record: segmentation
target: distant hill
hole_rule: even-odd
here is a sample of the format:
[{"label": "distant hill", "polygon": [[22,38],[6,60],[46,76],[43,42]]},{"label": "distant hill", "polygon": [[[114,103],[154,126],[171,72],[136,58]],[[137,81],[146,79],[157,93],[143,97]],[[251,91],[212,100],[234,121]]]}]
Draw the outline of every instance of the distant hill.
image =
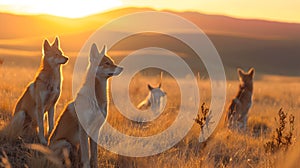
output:
[{"label": "distant hill", "polygon": [[[248,67],[252,66],[256,67],[258,73],[294,76],[300,76],[299,64],[300,60],[300,24],[275,22],[259,20],[240,19],[217,15],[208,15],[195,12],[179,12],[167,11],[183,17],[194,23],[206,33],[215,45],[222,59],[228,74],[236,75],[234,71],[236,67]],[[54,39],[56,35],[60,36],[62,42],[62,46],[67,55],[72,56],[76,56],[81,47],[89,36],[98,28],[113,19],[132,13],[153,10],[146,8],[124,8],[89,16],[84,18],[74,19],[65,18],[46,15],[37,15],[31,16],[0,13],[0,19],[1,23],[0,30],[0,58],[6,60],[11,60],[10,56],[22,60],[24,56],[39,56],[41,53],[41,43],[44,38]],[[119,54],[123,50],[135,50],[123,42],[123,46],[118,46],[113,50],[119,50]],[[154,38],[163,44],[167,38],[154,35],[148,38]],[[128,39],[127,43],[135,43],[136,47],[140,45],[145,45],[148,43],[140,44],[134,41],[134,39]],[[111,54],[117,53],[112,51]]]},{"label": "distant hill", "polygon": [[[17,38],[47,36],[65,33],[84,32],[89,30],[93,30],[113,19],[130,13],[146,11],[153,11],[153,9],[147,8],[123,8],[82,18],[72,19],[46,15],[37,15],[33,16],[27,15],[17,15],[2,13],[0,13],[1,26],[0,29],[0,39]],[[207,33],[220,34],[224,34],[248,37],[263,38],[300,38],[300,24],[276,22],[260,20],[240,19],[218,15],[210,15],[193,12],[182,12],[164,11],[179,15],[191,21]]]}]

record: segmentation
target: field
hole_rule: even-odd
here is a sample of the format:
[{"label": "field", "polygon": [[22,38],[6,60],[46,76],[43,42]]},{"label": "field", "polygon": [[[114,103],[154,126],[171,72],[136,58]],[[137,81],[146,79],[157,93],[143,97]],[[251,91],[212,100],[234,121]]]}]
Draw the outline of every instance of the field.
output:
[{"label": "field", "polygon": [[[300,153],[299,144],[300,132],[300,73],[299,68],[300,56],[300,24],[260,20],[244,19],[233,18],[220,15],[210,15],[194,12],[184,12],[166,11],[180,16],[192,22],[204,31],[216,48],[224,65],[227,80],[226,97],[222,118],[217,128],[207,141],[200,143],[198,139],[201,131],[200,125],[195,122],[190,130],[185,137],[171,148],[161,153],[147,157],[127,157],[116,154],[99,146],[98,167],[181,167],[185,168],[200,167],[299,167]],[[47,15],[23,15],[0,13],[1,23],[6,23],[0,26],[0,167],[26,167],[60,167],[58,160],[48,149],[39,145],[29,145],[38,142],[35,136],[30,134],[28,138],[13,137],[18,132],[18,128],[7,127],[12,117],[12,113],[15,105],[28,83],[33,80],[41,59],[41,45],[44,39],[48,39],[51,43],[55,37],[59,35],[63,52],[70,58],[68,63],[62,69],[64,79],[62,93],[57,106],[55,117],[57,118],[69,101],[73,100],[72,89],[73,70],[76,58],[82,46],[95,31],[108,22],[119,17],[136,12],[153,11],[147,8],[122,8],[81,18],[72,19]],[[184,108],[192,108],[196,103],[203,104],[209,109],[211,102],[211,83],[206,72],[205,67],[191,48],[181,41],[168,35],[151,32],[134,34],[119,41],[111,47],[108,53],[118,63],[131,52],[151,46],[163,48],[179,55],[190,67],[196,75],[199,70],[201,78],[197,80],[201,97],[199,102],[190,102]],[[181,92],[177,83],[168,73],[163,73],[162,88],[167,94],[167,105],[165,110],[158,118],[153,121],[145,123],[134,122],[126,118],[117,110],[111,97],[107,122],[120,132],[131,136],[144,137],[159,134],[171,126],[179,113]],[[249,112],[248,127],[245,134],[230,131],[224,127],[225,114],[229,104],[238,91],[239,83],[236,71],[237,67],[246,68],[255,67],[253,104]],[[148,95],[147,83],[156,86],[160,80],[160,70],[147,69],[133,77],[129,87],[130,100],[135,106]],[[276,147],[266,147],[280,139],[276,136],[282,128],[284,133],[281,138],[291,131],[290,144],[280,144],[279,150],[273,151]],[[277,113],[282,109],[288,115],[286,119],[286,126],[280,128],[280,118]],[[122,145],[117,143],[115,148],[126,148],[130,152],[135,152],[133,144]],[[191,85],[190,78],[181,74],[180,79],[186,85]],[[177,33],[192,37],[194,33],[179,29]],[[290,126],[289,121],[289,115],[295,116],[295,121]],[[66,160],[78,162],[76,158],[66,156]],[[163,144],[167,143],[169,139],[158,139]],[[132,30],[128,28],[117,33],[121,33]],[[111,39],[98,39],[104,42]],[[31,28],[22,28],[29,24]],[[199,115],[203,113],[199,107]],[[145,152],[149,147],[145,144]],[[127,23],[135,28],[133,23]],[[124,95],[118,95],[125,100]],[[108,136],[107,141],[113,141]],[[121,90],[116,89],[117,94]]]},{"label": "field", "polygon": [[[205,143],[199,143],[198,139],[200,131],[200,126],[195,123],[187,135],[178,143],[170,149],[164,152],[153,156],[137,158],[121,156],[113,153],[99,146],[99,154],[98,158],[100,167],[150,167],[192,167],[279,167],[280,163],[288,164],[296,161],[288,159],[299,156],[299,146],[292,144],[289,148],[292,152],[284,152],[280,151],[273,154],[266,153],[264,146],[266,142],[271,140],[275,130],[278,126],[274,118],[278,118],[277,113],[281,107],[286,112],[294,115],[296,119],[293,142],[298,141],[300,126],[299,122],[300,98],[300,88],[298,87],[300,79],[296,77],[270,76],[260,74],[261,78],[254,81],[254,97],[253,105],[249,113],[249,118],[248,122],[249,126],[246,135],[228,131],[221,122],[213,135]],[[160,117],[153,121],[145,124],[136,123],[127,119],[119,113],[111,102],[110,106],[108,121],[115,129],[128,135],[141,136],[147,136],[156,134],[169,127],[177,116],[180,104],[180,92],[175,80],[165,73],[163,80],[163,84],[162,88],[167,92],[168,100],[166,109]],[[37,57],[31,67],[27,66],[19,68],[10,64],[13,62],[17,63],[17,60],[5,63],[0,67],[1,76],[0,93],[1,100],[0,105],[0,123],[2,130],[8,122],[9,123],[14,106],[18,98],[22,93],[25,86],[32,80],[39,65]],[[31,167],[46,166],[50,167],[54,166],[45,153],[40,153],[33,150],[26,149],[26,147],[15,149],[13,145],[20,144],[19,140],[5,141],[5,137],[0,137],[0,146],[8,156],[8,159],[12,165],[21,165],[25,163]],[[133,78],[130,87],[130,95],[132,103],[136,106],[148,93],[146,85],[148,83],[154,85],[158,83],[159,79],[159,74],[155,76],[146,76],[139,74]],[[56,115],[57,117],[65,105],[72,99],[71,95],[72,83],[72,70],[75,57],[71,57],[69,63],[63,67],[64,82],[62,94],[57,107]],[[200,105],[204,101],[209,108],[210,102],[210,82],[206,79],[202,79],[198,82],[201,96]],[[238,88],[238,79],[236,76],[236,80],[227,80],[227,97],[226,104],[223,116],[232,97],[234,97]],[[16,151],[19,152],[23,150],[27,153],[22,156],[16,155]],[[30,62],[21,62],[26,66]]]}]

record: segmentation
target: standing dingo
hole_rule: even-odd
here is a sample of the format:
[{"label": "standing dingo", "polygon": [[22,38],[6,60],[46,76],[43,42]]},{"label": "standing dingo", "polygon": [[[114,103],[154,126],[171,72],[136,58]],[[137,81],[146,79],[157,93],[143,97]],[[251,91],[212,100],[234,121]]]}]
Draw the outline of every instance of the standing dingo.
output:
[{"label": "standing dingo", "polygon": [[[97,144],[92,138],[88,136],[83,127],[79,121],[78,114],[84,112],[83,116],[90,125],[94,123],[98,124],[97,128],[93,129],[94,131],[99,132],[99,126],[101,127],[104,122],[104,119],[97,120],[97,116],[89,116],[88,112],[90,109],[83,109],[83,111],[76,111],[80,107],[76,106],[82,102],[84,107],[84,105],[92,105],[90,107],[93,111],[102,113],[103,117],[106,118],[107,114],[107,107],[108,103],[107,96],[107,82],[108,78],[118,75],[122,72],[123,68],[117,66],[110,57],[106,56],[106,47],[104,47],[100,54],[96,46],[94,43],[91,48],[89,59],[89,64],[86,79],[77,96],[73,102],[69,103],[61,115],[56,125],[54,130],[50,136],[49,141],[49,147],[57,154],[62,154],[62,149],[65,148],[69,149],[74,147],[81,152],[80,157],[81,163],[84,168],[93,167],[97,167]],[[95,93],[96,101],[91,96],[91,92],[93,92],[93,88],[91,87],[95,87]],[[92,77],[95,77],[94,84],[92,79]],[[103,56],[101,63],[99,58]],[[90,141],[90,146],[89,148],[88,141]],[[94,73],[96,77],[91,75]],[[101,114],[97,113],[98,117]]]},{"label": "standing dingo", "polygon": [[61,91],[61,85],[62,81],[61,72],[61,65],[67,63],[68,59],[63,53],[59,46],[59,40],[57,37],[51,47],[49,43],[46,39],[43,45],[43,57],[41,62],[40,69],[37,74],[33,82],[30,83],[22,95],[19,99],[16,105],[13,116],[12,123],[17,124],[22,124],[22,126],[32,125],[34,128],[38,127],[38,137],[41,143],[45,145],[48,144],[44,135],[44,113],[48,112],[48,135],[50,134],[53,128],[54,124],[54,114],[56,103],[60,95]]},{"label": "standing dingo", "polygon": [[232,101],[228,110],[226,119],[228,128],[232,129],[236,129],[240,131],[242,130],[245,131],[247,126],[248,114],[248,112],[252,104],[253,86],[254,68],[252,68],[246,73],[240,69],[237,70],[239,75],[240,84],[239,91],[237,95]]}]

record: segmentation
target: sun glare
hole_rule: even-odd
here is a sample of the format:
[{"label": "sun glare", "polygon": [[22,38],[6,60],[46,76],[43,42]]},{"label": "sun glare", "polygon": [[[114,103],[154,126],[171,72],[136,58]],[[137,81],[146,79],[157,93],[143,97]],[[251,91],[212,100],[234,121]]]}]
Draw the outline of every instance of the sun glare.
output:
[{"label": "sun glare", "polygon": [[64,17],[74,18],[78,18],[105,11],[114,8],[121,6],[122,4],[121,0],[74,0],[70,1],[66,0],[63,1],[59,0],[29,0],[23,1],[25,0],[2,0],[0,6],[1,10],[5,12],[11,12],[21,14],[47,14]]}]

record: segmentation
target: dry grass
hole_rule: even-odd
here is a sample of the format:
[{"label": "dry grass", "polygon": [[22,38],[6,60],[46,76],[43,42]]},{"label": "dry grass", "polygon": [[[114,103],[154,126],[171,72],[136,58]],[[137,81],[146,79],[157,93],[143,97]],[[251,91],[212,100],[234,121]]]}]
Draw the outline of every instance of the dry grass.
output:
[{"label": "dry grass", "polygon": [[287,151],[291,144],[292,145],[294,142],[294,128],[295,118],[293,114],[289,115],[282,110],[284,109],[281,108],[278,113],[278,119],[276,116],[275,120],[276,120],[278,125],[272,137],[272,140],[268,141],[265,145],[265,151],[269,153],[274,153],[281,149],[281,150],[286,151]]},{"label": "dry grass", "polygon": [[[299,151],[295,150],[296,146],[292,144],[288,153],[282,152],[271,154],[265,153],[264,144],[272,138],[272,133],[277,127],[276,122],[274,118],[281,107],[284,107],[285,111],[295,116],[295,133],[296,141],[298,140],[300,127],[299,123],[300,97],[299,78],[277,77],[272,77],[268,77],[262,78],[254,83],[254,100],[253,105],[249,113],[249,126],[247,134],[241,135],[235,132],[231,132],[223,128],[222,122],[216,131],[205,143],[199,143],[198,139],[200,132],[200,127],[196,122],[185,138],[170,149],[162,153],[148,157],[135,158],[122,156],[113,153],[99,146],[99,153],[98,162],[100,167],[211,167],[274,167],[278,166],[277,161],[289,156],[299,155]],[[23,139],[7,140],[4,128],[11,118],[11,113],[18,98],[22,93],[24,88],[33,78],[38,67],[38,63],[32,67],[20,68],[4,62],[0,69],[1,77],[0,90],[0,126],[3,130],[0,134],[0,148],[2,163],[0,167],[5,167],[7,162],[11,163],[12,167],[23,167],[26,165],[30,167],[58,167],[47,152],[30,148],[24,144],[34,142],[27,142]],[[147,136],[156,134],[164,130],[169,127],[177,116],[180,105],[180,92],[175,80],[164,74],[163,88],[167,93],[168,99],[167,108],[160,117],[153,121],[145,124],[140,124],[129,120],[119,113],[111,102],[110,107],[108,122],[119,131],[128,135],[141,136]],[[130,88],[130,97],[133,104],[137,105],[140,101],[144,99],[148,92],[146,83],[156,84],[159,80],[159,74],[155,77],[146,77],[138,75],[132,80]],[[64,74],[64,82],[62,95],[57,108],[56,117],[67,102],[72,99],[71,94],[72,60],[69,64],[63,68]],[[199,84],[201,96],[201,102],[206,102],[208,108],[210,103],[210,82],[206,80],[201,80]],[[236,94],[238,87],[238,81],[228,81],[227,96],[227,106],[231,98]]]}]

